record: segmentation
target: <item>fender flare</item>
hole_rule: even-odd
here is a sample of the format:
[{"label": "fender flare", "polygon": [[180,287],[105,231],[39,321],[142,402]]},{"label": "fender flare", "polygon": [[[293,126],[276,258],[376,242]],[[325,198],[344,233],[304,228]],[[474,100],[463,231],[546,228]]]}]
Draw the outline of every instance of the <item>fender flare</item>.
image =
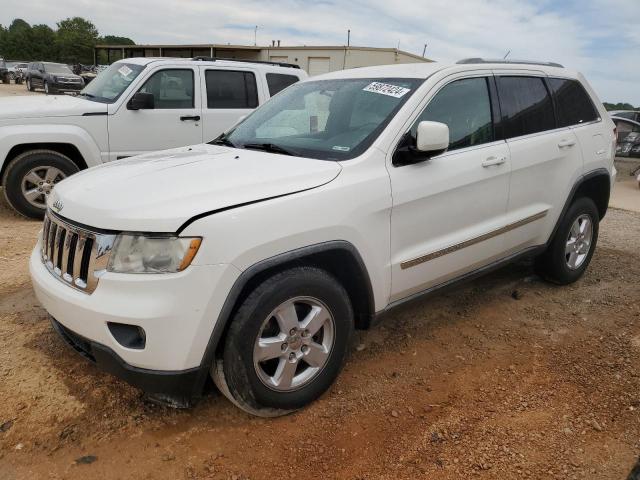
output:
[{"label": "fender flare", "polygon": [[77,148],[88,167],[96,166],[102,163],[100,149],[93,137],[84,129],[75,125],[55,124],[33,124],[21,125],[17,124],[0,128],[0,170],[6,166],[8,153],[16,146],[28,144],[33,144],[36,149],[38,144],[70,144]]},{"label": "fender flare", "polygon": [[274,256],[260,261],[243,271],[234,283],[227,296],[215,323],[200,364],[198,375],[193,385],[192,398],[196,399],[201,396],[209,375],[209,371],[212,366],[221,340],[231,319],[233,311],[245,287],[255,276],[270,269],[317,254],[327,252],[339,250],[352,256],[361,271],[367,292],[370,316],[372,319],[375,312],[374,296],[369,274],[365,264],[355,246],[348,241],[340,240],[335,240],[307,246],[283,253]]},{"label": "fender flare", "polygon": [[[545,247],[549,246],[553,239],[561,222],[570,206],[579,188],[586,182],[598,176],[605,176],[608,180],[609,185],[611,185],[611,175],[607,169],[603,168],[598,168],[583,175],[577,179],[569,193],[559,216],[547,241]],[[610,196],[611,186],[609,188],[609,194]]]}]

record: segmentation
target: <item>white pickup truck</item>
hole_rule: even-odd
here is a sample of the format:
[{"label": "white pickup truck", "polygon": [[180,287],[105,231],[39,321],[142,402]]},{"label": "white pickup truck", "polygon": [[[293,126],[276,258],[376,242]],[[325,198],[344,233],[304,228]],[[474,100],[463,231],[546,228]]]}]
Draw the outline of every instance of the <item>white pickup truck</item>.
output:
[{"label": "white pickup truck", "polygon": [[265,62],[250,62],[201,58],[194,59],[171,59],[131,58],[114,63],[76,96],[40,96],[7,98],[0,101],[0,177],[8,203],[20,213],[28,217],[41,218],[45,212],[46,198],[54,184],[77,171],[106,162],[147,152],[206,142],[213,139],[281,90],[308,76],[295,65]]}]

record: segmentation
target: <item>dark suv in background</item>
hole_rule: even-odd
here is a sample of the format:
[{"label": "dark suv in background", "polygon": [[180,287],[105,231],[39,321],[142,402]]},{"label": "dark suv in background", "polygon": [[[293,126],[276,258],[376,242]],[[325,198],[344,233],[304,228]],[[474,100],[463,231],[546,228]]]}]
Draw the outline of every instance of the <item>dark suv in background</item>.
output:
[{"label": "dark suv in background", "polygon": [[81,91],[84,87],[84,80],[78,75],[74,74],[68,66],[64,64],[41,62],[34,62],[29,64],[26,76],[26,84],[29,91],[33,91],[37,88],[42,88],[48,94],[63,92]]}]

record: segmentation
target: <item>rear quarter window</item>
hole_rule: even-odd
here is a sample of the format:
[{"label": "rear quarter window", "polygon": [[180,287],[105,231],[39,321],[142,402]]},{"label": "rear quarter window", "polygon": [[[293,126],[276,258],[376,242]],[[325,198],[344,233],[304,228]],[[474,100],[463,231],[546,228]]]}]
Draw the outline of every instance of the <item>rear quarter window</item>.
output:
[{"label": "rear quarter window", "polygon": [[558,123],[559,127],[571,126],[594,121],[600,118],[598,113],[592,102],[590,97],[582,85],[578,81],[574,80],[555,78],[549,78],[548,82],[555,100]]},{"label": "rear quarter window", "polygon": [[555,129],[556,125],[553,104],[551,98],[542,78],[538,77],[512,76],[502,76],[497,77],[500,102],[505,126],[505,138],[511,138],[540,132]]}]

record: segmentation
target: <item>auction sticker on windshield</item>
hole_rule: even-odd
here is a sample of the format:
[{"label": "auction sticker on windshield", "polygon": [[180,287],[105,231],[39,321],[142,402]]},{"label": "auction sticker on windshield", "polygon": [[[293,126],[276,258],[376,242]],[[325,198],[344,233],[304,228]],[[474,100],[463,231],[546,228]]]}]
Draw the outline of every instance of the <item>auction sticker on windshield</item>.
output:
[{"label": "auction sticker on windshield", "polygon": [[128,66],[124,65],[118,69],[118,71],[123,77],[127,77],[128,75],[132,73],[132,71]]},{"label": "auction sticker on windshield", "polygon": [[397,98],[400,98],[410,91],[410,89],[390,84],[383,83],[379,82],[372,82],[363,89],[363,91],[371,92],[389,96]]}]

